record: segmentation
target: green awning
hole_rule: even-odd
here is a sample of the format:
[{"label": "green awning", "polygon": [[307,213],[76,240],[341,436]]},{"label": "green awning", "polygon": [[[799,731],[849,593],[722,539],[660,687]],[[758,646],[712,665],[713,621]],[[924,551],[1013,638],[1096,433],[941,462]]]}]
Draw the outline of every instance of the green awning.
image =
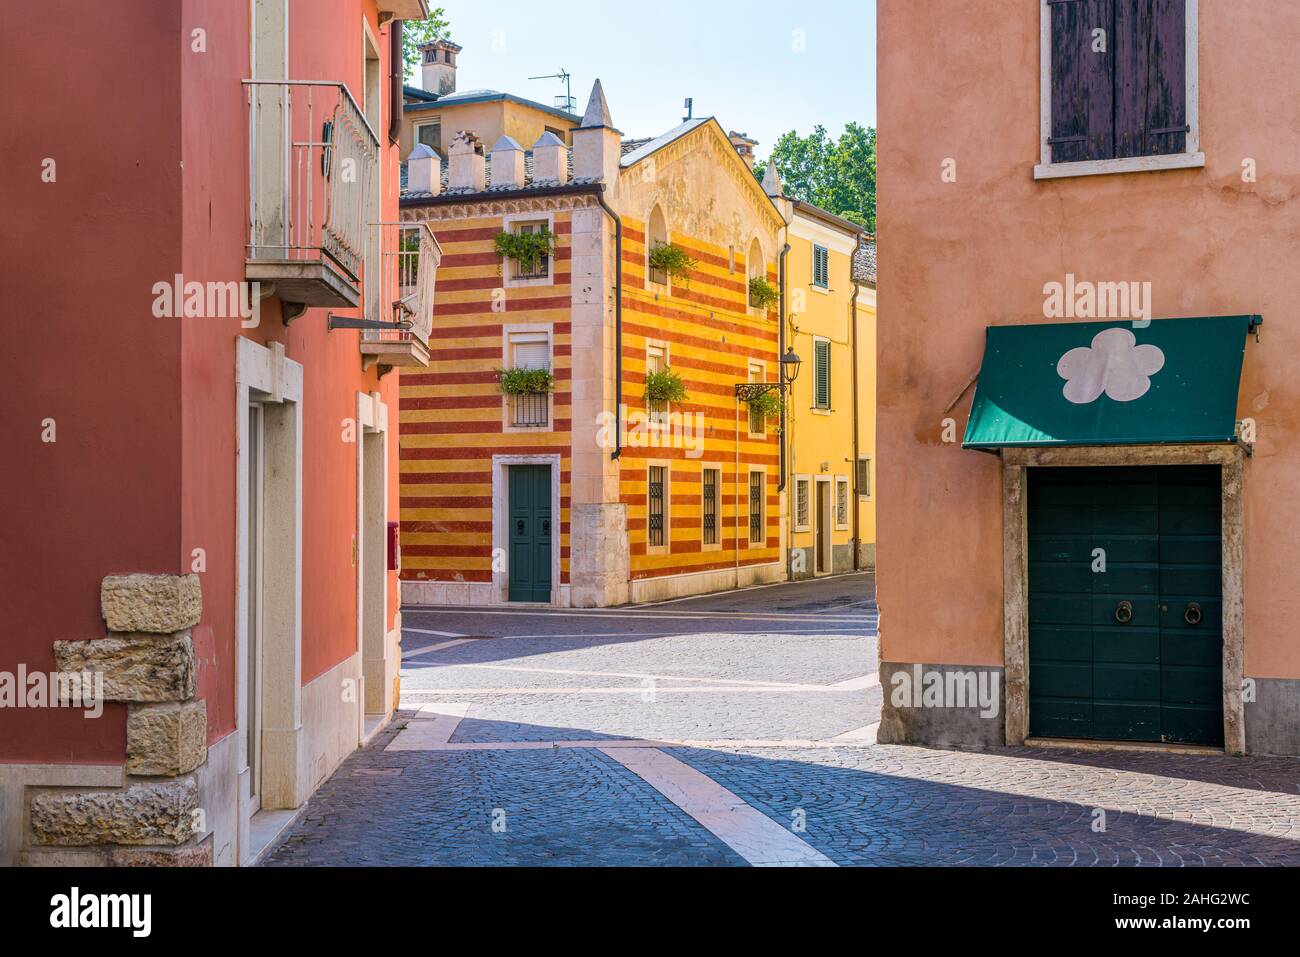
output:
[{"label": "green awning", "polygon": [[986,334],[986,349],[963,446],[974,450],[1013,447],[1181,443],[1226,443],[1235,441],[1237,400],[1247,335],[1262,321],[1256,315],[1155,320],[1144,327],[1133,322],[1081,322],[989,327]]}]

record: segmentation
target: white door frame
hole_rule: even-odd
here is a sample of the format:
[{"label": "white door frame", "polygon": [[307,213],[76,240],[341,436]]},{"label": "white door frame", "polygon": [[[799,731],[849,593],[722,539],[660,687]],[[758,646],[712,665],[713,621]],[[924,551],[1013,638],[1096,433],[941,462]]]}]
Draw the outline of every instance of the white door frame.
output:
[{"label": "white door frame", "polygon": [[[513,465],[549,465],[551,469],[551,520],[552,524],[551,567],[552,588],[550,604],[558,604],[561,591],[561,527],[560,494],[561,456],[557,454],[541,455],[495,455],[492,460],[493,542],[493,589],[498,603],[509,603],[509,488],[507,468]],[[502,556],[501,570],[497,571],[496,556]]]},{"label": "white door frame", "polygon": [[[390,711],[384,665],[388,635],[387,594],[387,554],[386,543],[388,512],[388,408],[378,393],[358,393],[355,435],[357,448],[356,561],[357,652],[360,657],[364,690],[363,705],[358,711],[363,735],[366,714],[386,714]],[[372,486],[378,483],[377,497]]]},{"label": "white door frame", "polygon": [[249,495],[247,465],[249,405],[260,404],[263,410],[263,513],[262,633],[261,806],[267,808],[295,808],[305,797],[298,756],[301,734],[302,500],[303,366],[286,357],[281,342],[267,348],[245,337],[238,337],[236,353],[236,659],[236,727],[238,738],[239,861],[246,862],[249,855],[248,822],[253,812],[246,721],[249,692],[247,671],[249,595],[246,585],[250,543],[248,539]]}]

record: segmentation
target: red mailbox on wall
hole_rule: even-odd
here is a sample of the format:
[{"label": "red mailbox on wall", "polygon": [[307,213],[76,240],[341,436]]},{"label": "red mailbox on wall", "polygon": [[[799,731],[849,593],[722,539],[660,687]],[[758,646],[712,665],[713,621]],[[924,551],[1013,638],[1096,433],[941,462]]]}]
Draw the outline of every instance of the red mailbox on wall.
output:
[{"label": "red mailbox on wall", "polygon": [[388,570],[400,572],[401,562],[399,531],[399,522],[387,522],[387,566]]}]

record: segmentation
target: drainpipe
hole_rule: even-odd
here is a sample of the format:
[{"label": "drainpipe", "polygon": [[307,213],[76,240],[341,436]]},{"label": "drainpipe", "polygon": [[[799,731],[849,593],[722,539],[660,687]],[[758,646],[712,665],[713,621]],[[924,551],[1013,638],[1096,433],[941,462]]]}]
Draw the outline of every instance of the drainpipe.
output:
[{"label": "drainpipe", "polygon": [[391,143],[398,144],[400,141],[404,99],[403,93],[404,73],[404,64],[402,52],[403,42],[403,20],[393,20],[389,27],[390,37],[390,123],[388,134]]},{"label": "drainpipe", "polygon": [[853,565],[855,572],[861,571],[860,512],[860,490],[857,485],[859,471],[860,449],[858,382],[859,371],[858,364],[858,299],[862,286],[855,280],[851,311],[850,339],[852,351],[851,362],[853,381],[852,389],[853,467],[853,481],[851,485],[853,492]]},{"label": "drainpipe", "polygon": [[623,274],[622,252],[623,248],[623,225],[620,217],[608,204],[604,195],[606,187],[602,185],[601,189],[595,194],[597,201],[606,214],[613,220],[615,227],[615,249],[616,257],[615,280],[615,373],[616,380],[615,407],[616,426],[615,435],[616,448],[610,457],[614,460],[620,460],[622,450],[622,406],[621,402],[623,381],[622,358],[622,296]]},{"label": "drainpipe", "polygon": [[[779,330],[778,353],[778,381],[782,379],[782,368],[780,360],[784,357],[786,349],[785,333],[786,329],[786,259],[791,249],[788,241],[784,246],[779,257]],[[779,485],[778,492],[785,492],[787,483],[787,411],[788,401],[783,401],[780,426],[781,430],[779,461]]]}]

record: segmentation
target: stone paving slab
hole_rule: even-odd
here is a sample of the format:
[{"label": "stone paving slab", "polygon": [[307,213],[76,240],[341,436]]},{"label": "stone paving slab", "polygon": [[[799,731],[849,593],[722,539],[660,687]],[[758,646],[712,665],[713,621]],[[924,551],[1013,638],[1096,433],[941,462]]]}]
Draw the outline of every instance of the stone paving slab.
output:
[{"label": "stone paving slab", "polygon": [[[273,865],[745,865],[783,858],[784,828],[803,855],[839,865],[1150,866],[1300,865],[1300,761],[1175,753],[1020,748],[980,754],[877,745],[869,732],[850,747],[834,739],[878,722],[882,690],[868,682],[876,670],[876,609],[862,596],[871,579],[859,576],[628,610],[615,616],[478,614],[473,610],[403,612],[411,629],[495,637],[448,646],[403,662],[404,709],[392,725],[327,780],[269,863]],[[714,614],[730,609],[750,617],[733,632]],[[408,634],[406,650],[445,642],[441,637]],[[794,613],[788,628],[751,620]],[[820,610],[833,635],[811,633]],[[404,750],[384,750],[402,733]]]}]

